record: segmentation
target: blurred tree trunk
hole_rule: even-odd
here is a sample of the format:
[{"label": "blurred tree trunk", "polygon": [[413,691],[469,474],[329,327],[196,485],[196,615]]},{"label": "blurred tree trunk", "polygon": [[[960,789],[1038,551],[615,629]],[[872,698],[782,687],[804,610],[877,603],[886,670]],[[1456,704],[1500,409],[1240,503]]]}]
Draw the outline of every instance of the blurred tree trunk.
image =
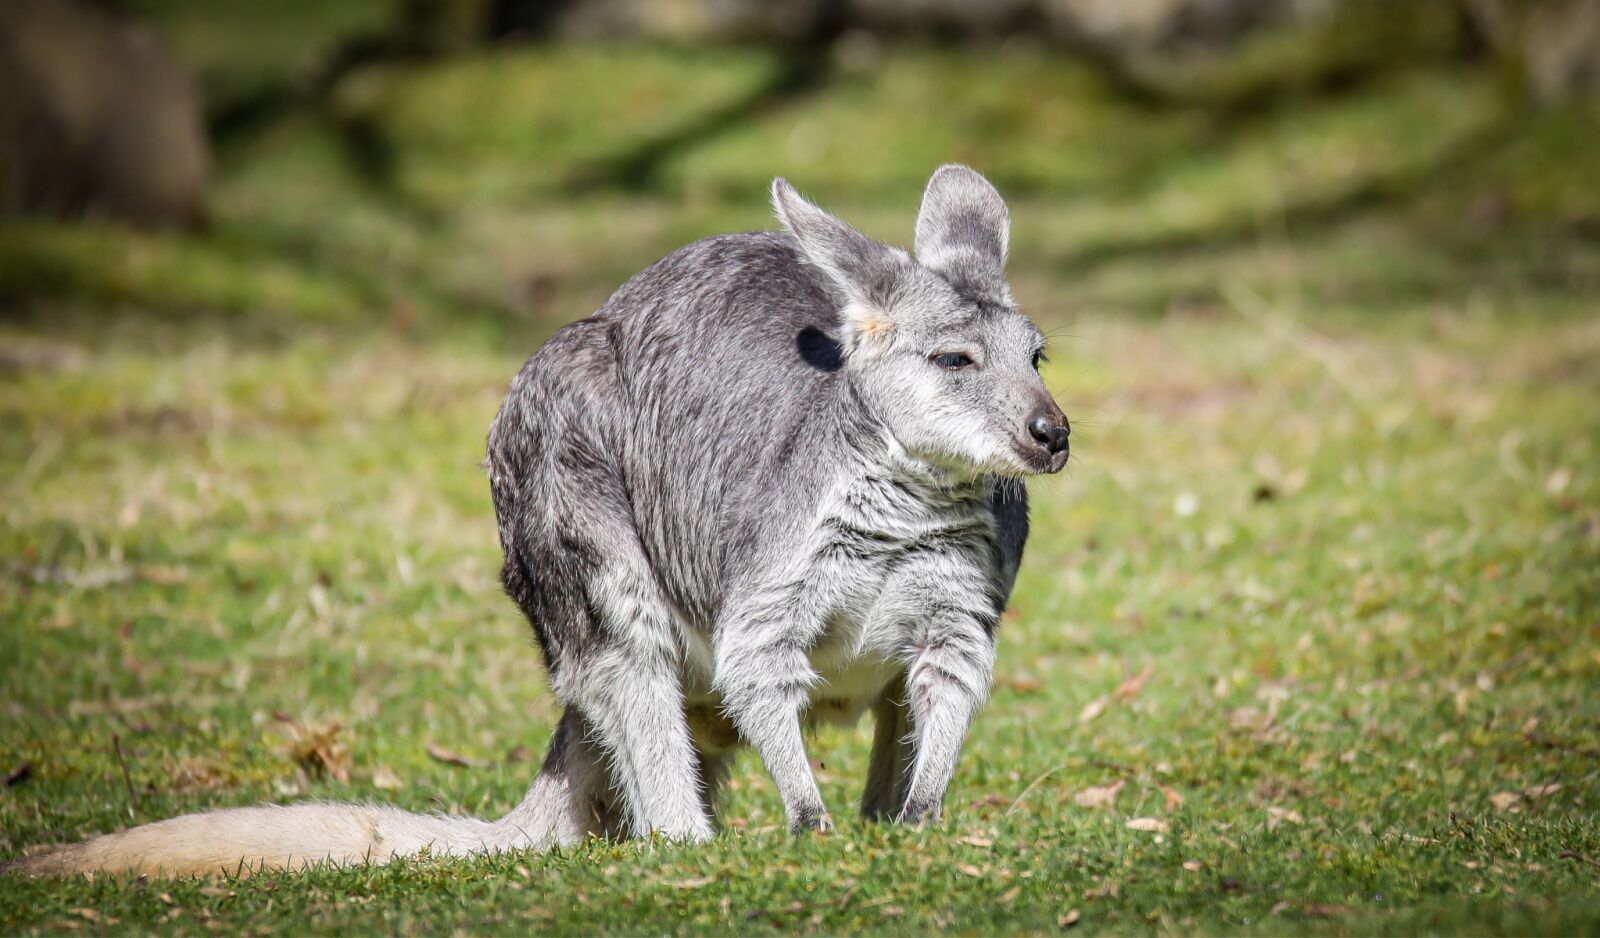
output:
[{"label": "blurred tree trunk", "polygon": [[1600,88],[1600,0],[1464,0],[1465,7],[1484,44],[1513,70],[1539,101],[1549,103]]},{"label": "blurred tree trunk", "polygon": [[210,163],[209,150],[202,128],[200,98],[189,76],[142,23],[75,0],[7,0],[0,21],[0,213],[63,216],[103,215],[144,223],[196,223],[202,219],[201,200]]}]

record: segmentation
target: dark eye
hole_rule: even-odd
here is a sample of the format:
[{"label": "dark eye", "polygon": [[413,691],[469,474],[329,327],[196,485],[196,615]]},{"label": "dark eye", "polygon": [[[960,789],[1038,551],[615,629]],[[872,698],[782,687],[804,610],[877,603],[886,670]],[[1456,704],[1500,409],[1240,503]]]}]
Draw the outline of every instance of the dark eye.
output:
[{"label": "dark eye", "polygon": [[1033,353],[1032,360],[1032,366],[1037,372],[1042,362],[1049,361],[1043,350],[1038,350]]},{"label": "dark eye", "polygon": [[960,352],[939,353],[931,357],[932,362],[945,370],[955,371],[964,369],[973,366],[974,362],[970,356]]}]

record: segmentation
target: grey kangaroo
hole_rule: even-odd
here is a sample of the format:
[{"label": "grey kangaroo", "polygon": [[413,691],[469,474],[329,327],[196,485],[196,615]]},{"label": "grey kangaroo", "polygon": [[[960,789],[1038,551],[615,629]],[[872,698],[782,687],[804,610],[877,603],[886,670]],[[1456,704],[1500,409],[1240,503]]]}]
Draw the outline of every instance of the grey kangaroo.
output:
[{"label": "grey kangaroo", "polygon": [[990,687],[998,623],[1016,576],[1028,529],[1025,476],[1059,471],[1068,459],[1069,424],[1037,373],[1044,337],[1017,308],[1003,275],[1009,228],[1006,204],[988,182],[967,167],[944,166],[931,177],[915,227],[915,255],[872,241],[775,180],[771,198],[785,232],[716,236],[675,251],[626,283],[591,317],[561,329],[519,371],[489,432],[487,464],[504,558],[503,585],[532,623],[563,713],[539,775],[522,803],[500,821],[409,814],[390,807],[320,804],[230,809],[158,822],[17,862],[24,873],[120,870],[182,874],[238,867],[283,867],[571,844],[598,833],[702,841],[712,837],[715,797],[738,744],[753,745],[778,788],[792,832],[832,827],[806,753],[804,727],[815,720],[851,724],[871,709],[876,728],[861,809],[868,818],[911,823],[937,818],[967,729]]}]

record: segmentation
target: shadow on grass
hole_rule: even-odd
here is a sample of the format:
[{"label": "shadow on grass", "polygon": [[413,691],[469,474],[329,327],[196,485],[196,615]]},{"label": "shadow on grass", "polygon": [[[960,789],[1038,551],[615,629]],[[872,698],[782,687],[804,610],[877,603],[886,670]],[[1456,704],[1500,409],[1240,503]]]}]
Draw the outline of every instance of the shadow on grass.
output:
[{"label": "shadow on grass", "polygon": [[1199,251],[1235,247],[1254,241],[1268,228],[1325,229],[1380,211],[1401,211],[1445,186],[1460,181],[1510,145],[1527,122],[1526,115],[1515,109],[1506,109],[1476,129],[1440,149],[1431,160],[1368,175],[1335,192],[1284,205],[1265,215],[1234,215],[1209,225],[1179,229],[1118,241],[1109,241],[1073,249],[1059,256],[1059,270],[1078,274],[1106,263],[1144,257],[1154,259]]},{"label": "shadow on grass", "polygon": [[672,129],[642,141],[621,152],[596,160],[594,165],[573,172],[563,188],[578,195],[611,189],[632,193],[651,192],[660,188],[662,168],[679,154],[762,117],[788,108],[823,90],[836,80],[827,46],[820,42],[812,42],[781,50],[778,66],[769,78],[740,97],[710,109]]}]

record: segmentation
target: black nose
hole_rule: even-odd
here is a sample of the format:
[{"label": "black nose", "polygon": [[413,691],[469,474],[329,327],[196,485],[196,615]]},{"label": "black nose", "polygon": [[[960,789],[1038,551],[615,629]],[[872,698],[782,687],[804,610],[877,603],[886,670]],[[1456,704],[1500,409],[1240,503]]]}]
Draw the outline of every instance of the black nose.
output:
[{"label": "black nose", "polygon": [[1067,449],[1070,433],[1070,426],[1063,417],[1059,426],[1047,415],[1040,414],[1034,417],[1028,422],[1028,428],[1034,439],[1052,455]]}]

